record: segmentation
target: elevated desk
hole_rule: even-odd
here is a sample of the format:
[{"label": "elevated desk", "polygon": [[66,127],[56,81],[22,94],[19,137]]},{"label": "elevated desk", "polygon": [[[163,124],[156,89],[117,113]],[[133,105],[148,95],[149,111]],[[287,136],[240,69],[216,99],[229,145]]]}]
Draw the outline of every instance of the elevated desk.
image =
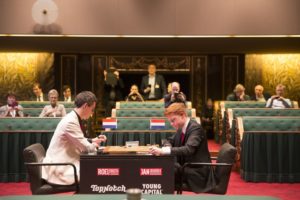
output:
[{"label": "elevated desk", "polygon": [[300,159],[299,155],[300,149],[300,131],[250,131],[244,133],[242,141],[241,156],[241,176],[245,181],[256,182],[278,182],[282,183],[284,182],[291,183],[300,182]]},{"label": "elevated desk", "polygon": [[80,194],[122,194],[129,188],[138,188],[142,189],[144,194],[174,194],[174,157],[170,155],[162,156],[155,156],[146,154],[148,151],[149,147],[136,147],[106,147],[103,154],[96,154],[92,155],[82,154],[80,157]]},{"label": "elevated desk", "polygon": [[28,146],[35,143],[41,143],[47,150],[55,129],[61,118],[45,118],[25,117],[23,118],[19,117],[17,118],[0,118],[0,182],[12,182],[27,181],[27,175],[24,163],[23,156],[23,150]]},{"label": "elevated desk", "polygon": [[[232,196],[210,195],[193,195],[195,196],[187,195],[188,196],[182,195],[144,195],[143,194],[142,199],[147,200],[279,200],[279,198],[272,197],[266,196],[242,196],[236,195]],[[67,196],[59,195],[46,195],[26,196],[10,196],[0,197],[1,200],[126,200],[126,195],[124,194],[122,195],[69,195],[71,196],[65,195]]]}]

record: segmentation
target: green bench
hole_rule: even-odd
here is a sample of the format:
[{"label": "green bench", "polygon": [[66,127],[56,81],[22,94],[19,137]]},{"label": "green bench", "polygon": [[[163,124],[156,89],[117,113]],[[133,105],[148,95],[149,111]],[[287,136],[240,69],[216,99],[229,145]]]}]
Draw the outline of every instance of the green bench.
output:
[{"label": "green bench", "polygon": [[45,132],[54,131],[58,123],[60,122],[61,118],[49,118],[29,117],[23,117],[21,118],[0,118],[0,131],[3,132],[18,131],[27,132],[37,132],[41,131]]},{"label": "green bench", "polygon": [[139,141],[139,145],[145,146],[146,145],[154,145],[156,144],[161,145],[163,140],[164,140],[170,137],[177,132],[174,130],[128,130],[113,130],[109,131],[101,131],[101,134],[106,135],[108,141],[104,144],[107,146],[122,146],[126,144],[126,141]]},{"label": "green bench", "polygon": [[[117,128],[113,130],[150,130],[150,122],[151,118],[147,117],[118,117],[117,120]],[[165,128],[164,126],[163,130],[173,130],[174,128],[172,127],[167,119],[168,118],[161,118],[155,117],[155,119],[164,119],[165,121]]]},{"label": "green bench", "polygon": [[[237,117],[236,122],[236,137],[237,159],[237,164],[241,163],[241,168],[242,176],[246,181],[263,182],[288,182],[294,180],[300,181],[299,171],[300,167],[300,160],[297,158],[300,151],[300,147],[297,142],[300,142],[300,117],[271,117],[273,116],[265,117],[250,117],[246,116],[244,117]],[[292,171],[297,170],[297,174],[291,175],[285,170],[287,168]],[[284,172],[279,173],[280,169],[284,169]]]},{"label": "green bench", "polygon": [[[30,101],[19,101],[19,104],[24,108],[43,108],[46,106],[44,105],[49,105],[49,101],[42,102]],[[57,103],[62,104],[63,104],[65,108],[73,108],[75,107],[74,102],[66,102],[60,101]]]},{"label": "green bench", "polygon": [[32,144],[36,143],[40,143],[47,149],[57,125],[62,118],[43,118],[25,117],[23,118],[0,118],[0,178],[0,182],[14,182],[27,181],[27,175],[24,164],[22,153],[24,148]]},{"label": "green bench", "polygon": [[300,131],[300,117],[294,116],[284,116],[274,117],[276,116],[264,117],[257,116],[255,117],[246,116],[244,117],[237,117],[237,126],[239,133],[242,137],[243,132],[248,131]]},{"label": "green bench", "polygon": [[[112,112],[112,116],[113,118],[118,117],[164,117],[164,112],[165,110],[161,108],[151,108],[153,109],[148,108],[148,109],[143,108],[137,109],[139,108],[131,108],[129,109],[113,109]],[[196,117],[196,113],[195,109],[187,109],[187,115],[190,117]]]},{"label": "green bench", "polygon": [[237,128],[236,143],[238,154],[237,160],[240,161],[241,176],[245,181],[260,182],[290,182],[288,183],[300,182],[300,162],[299,158],[300,146],[300,117],[284,117],[281,116],[277,117],[237,117]]},{"label": "green bench", "polygon": [[[164,102],[162,101],[150,101],[138,102],[134,102],[118,101],[120,102],[116,102],[116,109],[136,108],[149,108],[153,109],[154,108],[158,108],[163,109],[164,107]],[[187,108],[192,108],[192,106],[191,102],[186,102]]]},{"label": "green bench", "polygon": [[[41,113],[43,109],[44,108],[24,108],[23,112],[24,114],[24,116],[33,117],[38,117]],[[74,108],[65,108],[67,113],[71,112],[73,109]]]},{"label": "green bench", "polygon": [[217,124],[216,132],[215,137],[216,142],[220,142],[222,143],[226,142],[226,136],[224,131],[226,126],[226,117],[225,113],[226,109],[231,108],[265,108],[266,103],[265,102],[249,101],[218,101],[217,112],[216,116],[217,115],[215,124]]},{"label": "green bench", "polygon": [[225,124],[225,129],[223,129],[226,134],[227,143],[228,142],[235,146],[235,136],[236,120],[234,120],[238,117],[247,116],[299,116],[300,118],[300,109],[280,109],[260,108],[231,108],[224,112],[226,117],[223,119],[226,119]]},{"label": "green bench", "polygon": [[[151,130],[150,124],[150,120],[153,119],[164,119],[165,121],[165,127],[159,130],[174,130],[174,129],[169,122],[167,118],[159,117],[152,118],[148,117],[118,117],[117,120],[117,128],[113,130],[132,130],[130,131],[139,130]],[[198,122],[199,124],[199,118],[191,118],[194,120]],[[107,130],[109,130],[108,128]]]}]

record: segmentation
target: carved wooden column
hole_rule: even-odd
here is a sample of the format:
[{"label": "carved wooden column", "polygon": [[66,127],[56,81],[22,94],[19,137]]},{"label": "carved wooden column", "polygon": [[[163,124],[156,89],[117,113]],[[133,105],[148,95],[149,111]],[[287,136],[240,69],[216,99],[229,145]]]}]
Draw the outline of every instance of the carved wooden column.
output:
[{"label": "carved wooden column", "polygon": [[191,87],[192,95],[192,99],[193,107],[196,108],[196,112],[199,113],[201,112],[203,104],[207,98],[207,56],[193,56],[192,59]]},{"label": "carved wooden column", "polygon": [[239,65],[239,59],[238,55],[229,55],[227,56],[223,56],[222,61],[222,99],[226,99],[226,96],[232,92],[236,84],[240,82],[241,81],[239,75],[240,66]]},{"label": "carved wooden column", "polygon": [[92,72],[91,78],[92,92],[95,93],[96,96],[98,100],[97,109],[101,111],[102,110],[104,110],[103,104],[104,92],[104,76],[103,72],[105,68],[106,70],[107,64],[107,56],[95,55],[94,54],[91,58],[92,68],[91,72]]},{"label": "carved wooden column", "polygon": [[77,91],[77,56],[75,55],[61,55],[60,60],[60,92],[62,95],[63,86],[66,85],[70,85],[71,88],[74,95],[76,95]]}]

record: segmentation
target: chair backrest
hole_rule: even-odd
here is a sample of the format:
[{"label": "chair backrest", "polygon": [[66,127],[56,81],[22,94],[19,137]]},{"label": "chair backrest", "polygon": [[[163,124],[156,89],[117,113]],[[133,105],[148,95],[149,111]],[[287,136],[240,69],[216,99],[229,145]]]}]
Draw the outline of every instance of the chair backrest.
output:
[{"label": "chair backrest", "polygon": [[[24,149],[23,154],[24,159],[25,163],[41,163],[45,156],[45,150],[43,146],[41,144],[37,143],[35,144],[33,144]],[[32,193],[33,194],[37,194],[40,187],[41,188],[45,182],[42,178],[41,166],[30,166],[26,165],[27,170],[29,177],[30,182],[30,186]]]},{"label": "chair backrest", "polygon": [[224,143],[221,147],[221,148],[218,155],[217,162],[218,163],[223,163],[232,164],[230,165],[226,165],[216,166],[215,170],[215,174],[218,182],[217,183],[216,187],[210,192],[213,193],[220,194],[224,194],[226,193],[230,177],[232,166],[233,163],[235,163],[236,154],[237,152],[236,148],[228,143]]}]

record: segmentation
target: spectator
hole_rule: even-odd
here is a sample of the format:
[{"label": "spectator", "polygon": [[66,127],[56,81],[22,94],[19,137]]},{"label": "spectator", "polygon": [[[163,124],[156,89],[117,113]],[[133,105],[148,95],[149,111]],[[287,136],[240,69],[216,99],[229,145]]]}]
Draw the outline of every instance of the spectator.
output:
[{"label": "spectator", "polygon": [[238,84],[235,86],[235,90],[234,88],[233,93],[229,94],[226,99],[228,101],[246,101],[250,100],[250,97],[249,96],[245,94],[245,89],[243,85],[242,84]]},{"label": "spectator", "polygon": [[64,117],[66,115],[66,111],[64,105],[60,104],[58,104],[58,95],[59,97],[57,90],[53,89],[49,91],[48,96],[50,103],[50,105],[46,105],[43,109],[39,117]]},{"label": "spectator", "polygon": [[10,93],[9,93],[6,98],[7,100],[7,105],[0,107],[0,117],[22,117],[24,116],[23,111],[23,107],[21,105],[20,106],[16,100],[16,96],[14,94]]},{"label": "spectator", "polygon": [[63,88],[63,98],[61,100],[65,102],[72,102],[73,100],[71,89],[72,88],[68,85],[64,85]]},{"label": "spectator", "polygon": [[251,100],[253,100],[261,102],[266,102],[270,97],[270,95],[266,93],[264,93],[264,89],[262,85],[256,85],[255,88],[255,95],[251,97]]},{"label": "spectator", "polygon": [[177,102],[178,103],[184,103],[185,105],[186,100],[186,96],[181,92],[180,91],[180,84],[177,82],[173,82],[171,85],[171,93],[165,95],[164,100],[165,104],[165,108],[166,108],[173,103]]},{"label": "spectator", "polygon": [[207,99],[205,106],[203,107],[201,119],[202,119],[202,126],[204,129],[206,133],[208,139],[213,139],[214,137],[214,124],[213,119],[214,113],[213,102],[211,98]]},{"label": "spectator", "polygon": [[32,100],[32,101],[43,102],[45,101],[42,89],[40,84],[39,83],[35,83],[33,86],[33,92],[35,95],[35,96]]},{"label": "spectator", "polygon": [[266,107],[269,108],[291,108],[292,106],[290,99],[284,98],[285,86],[281,84],[278,84],[276,87],[276,95],[274,95],[270,98],[268,100],[266,104]]},{"label": "spectator", "polygon": [[144,97],[145,100],[159,100],[163,98],[166,93],[166,84],[163,76],[158,74],[156,74],[156,65],[154,64],[149,64],[148,69],[148,75],[144,76],[142,79],[141,86],[140,88]]},{"label": "spectator", "polygon": [[[57,126],[51,141],[45,157],[43,161],[45,163],[66,163],[66,162],[74,164],[76,166],[77,174],[80,175],[80,168],[79,160],[81,152],[96,152],[98,146],[99,147],[100,143],[106,141],[106,137],[103,135],[93,138],[85,138],[82,129],[82,120],[88,119],[93,113],[96,105],[97,100],[95,96],[92,92],[85,91],[78,94],[75,98],[75,109],[62,119]],[[74,177],[73,168],[70,166],[44,166],[42,169],[42,175],[43,179],[52,184],[68,185],[74,183]]]},{"label": "spectator", "polygon": [[117,101],[119,101],[123,100],[122,90],[124,89],[124,83],[122,79],[121,80],[120,75],[117,69],[113,67],[111,67],[108,71],[104,70],[104,105],[106,109],[105,112],[106,117],[112,116],[111,115],[112,108],[114,108]]},{"label": "spectator", "polygon": [[134,84],[134,85],[131,86],[130,92],[126,99],[126,101],[144,101],[144,100],[140,93],[139,94],[138,86]]}]

